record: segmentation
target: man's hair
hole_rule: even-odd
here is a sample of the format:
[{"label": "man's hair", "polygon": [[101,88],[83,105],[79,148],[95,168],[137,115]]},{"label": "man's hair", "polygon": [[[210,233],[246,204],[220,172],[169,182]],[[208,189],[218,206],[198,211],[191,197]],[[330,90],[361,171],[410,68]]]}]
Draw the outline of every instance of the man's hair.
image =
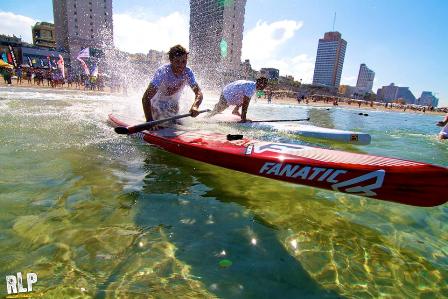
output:
[{"label": "man's hair", "polygon": [[168,51],[169,59],[171,60],[176,57],[179,57],[183,55],[188,54],[188,51],[182,46],[178,44],[170,48],[169,53]]},{"label": "man's hair", "polygon": [[260,77],[255,81],[259,84],[261,84],[266,86],[268,83],[268,79],[265,77]]}]

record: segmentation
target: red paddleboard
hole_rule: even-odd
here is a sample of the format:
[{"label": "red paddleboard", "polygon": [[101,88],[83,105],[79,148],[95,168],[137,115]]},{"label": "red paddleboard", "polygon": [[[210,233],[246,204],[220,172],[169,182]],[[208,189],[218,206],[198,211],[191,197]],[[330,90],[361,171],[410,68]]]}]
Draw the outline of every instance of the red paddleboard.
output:
[{"label": "red paddleboard", "polygon": [[[356,195],[365,196],[382,200],[417,206],[427,207],[440,205],[448,201],[448,168],[420,162],[333,150],[293,144],[259,141],[241,137],[185,128],[165,128],[157,131],[145,131],[132,135],[172,153],[207,163],[255,175],[278,180]],[[109,115],[109,122],[113,127],[135,125],[134,123],[127,123],[113,115]]]}]

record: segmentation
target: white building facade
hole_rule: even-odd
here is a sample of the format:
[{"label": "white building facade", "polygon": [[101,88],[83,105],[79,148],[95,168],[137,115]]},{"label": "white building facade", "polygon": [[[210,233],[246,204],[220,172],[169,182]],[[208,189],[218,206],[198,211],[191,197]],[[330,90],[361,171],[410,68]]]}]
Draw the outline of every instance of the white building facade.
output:
[{"label": "white building facade", "polygon": [[313,85],[323,85],[333,87],[339,87],[341,78],[347,44],[347,43],[341,36],[340,32],[326,32],[323,39],[319,39],[313,78]]},{"label": "white building facade", "polygon": [[368,93],[372,92],[373,83],[375,75],[375,72],[368,68],[365,64],[361,64],[360,67],[356,86],[359,92]]},{"label": "white building facade", "polygon": [[419,105],[426,106],[438,107],[438,105],[439,99],[430,91],[423,91],[420,97],[421,98],[418,98],[416,103]]}]

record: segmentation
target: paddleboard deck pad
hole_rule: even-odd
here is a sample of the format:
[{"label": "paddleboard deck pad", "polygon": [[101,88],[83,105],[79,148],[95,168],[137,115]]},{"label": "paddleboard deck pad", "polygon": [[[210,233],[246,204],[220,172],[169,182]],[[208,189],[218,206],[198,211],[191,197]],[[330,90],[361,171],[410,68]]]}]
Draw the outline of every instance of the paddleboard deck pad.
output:
[{"label": "paddleboard deck pad", "polygon": [[[333,150],[294,144],[259,141],[246,138],[230,138],[225,134],[205,131],[197,129],[173,128],[166,128],[155,131],[145,131],[131,135],[174,154],[211,164],[267,178],[357,195],[410,205],[426,207],[441,205],[448,200],[448,168],[414,161]],[[127,121],[111,114],[108,122],[114,127],[135,125],[136,122]]]}]

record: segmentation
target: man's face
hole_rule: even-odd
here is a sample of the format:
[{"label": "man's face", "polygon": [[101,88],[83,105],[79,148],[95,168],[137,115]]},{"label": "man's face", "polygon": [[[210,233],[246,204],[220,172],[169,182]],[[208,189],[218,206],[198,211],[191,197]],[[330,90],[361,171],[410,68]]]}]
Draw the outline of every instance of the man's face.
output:
[{"label": "man's face", "polygon": [[170,61],[171,63],[172,68],[173,72],[174,73],[178,75],[182,73],[185,69],[187,64],[187,54],[182,55],[177,57],[175,57]]}]

